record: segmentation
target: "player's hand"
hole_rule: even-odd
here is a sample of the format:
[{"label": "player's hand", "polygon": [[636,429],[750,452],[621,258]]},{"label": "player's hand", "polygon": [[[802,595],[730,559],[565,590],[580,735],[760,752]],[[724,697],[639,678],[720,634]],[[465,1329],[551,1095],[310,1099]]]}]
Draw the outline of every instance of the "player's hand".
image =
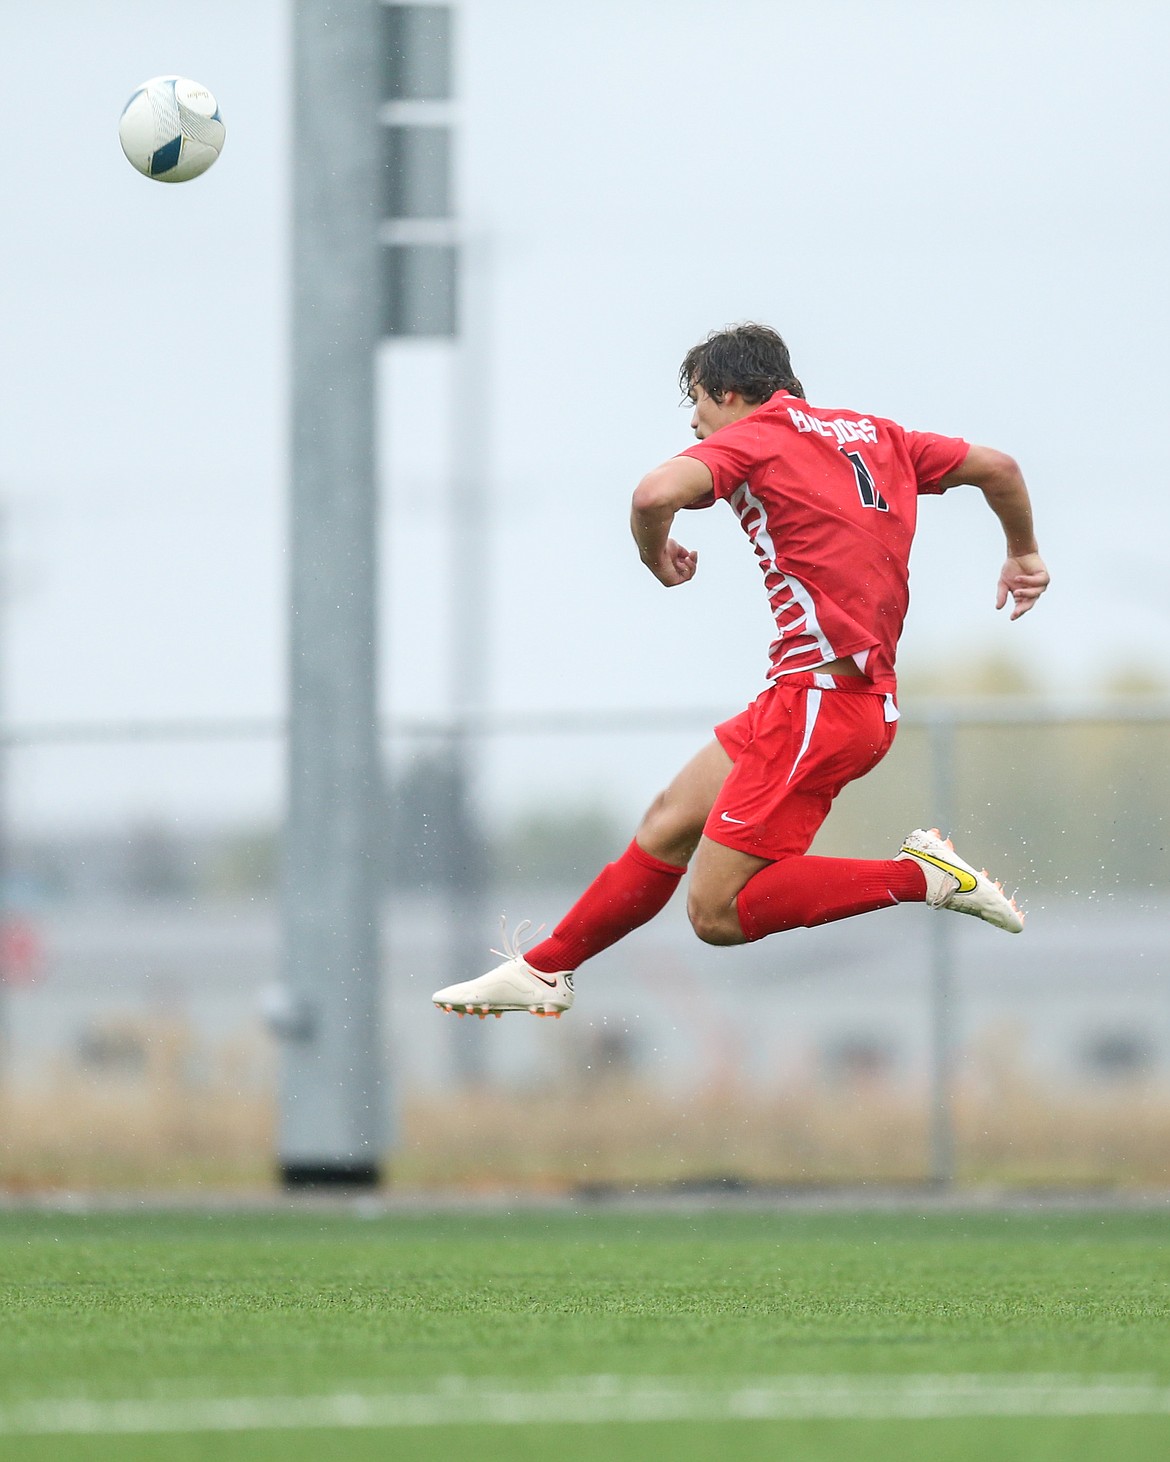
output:
[{"label": "player's hand", "polygon": [[674,587],[690,581],[697,571],[697,551],[688,550],[672,539],[668,539],[662,555],[656,563],[649,566],[657,579],[666,587]]},{"label": "player's hand", "polygon": [[997,610],[1005,606],[1010,595],[1013,602],[1013,609],[1010,617],[1013,622],[1031,609],[1039,597],[1049,585],[1050,577],[1044,562],[1038,553],[1029,553],[1010,557],[1005,561],[998,583],[996,606]]}]

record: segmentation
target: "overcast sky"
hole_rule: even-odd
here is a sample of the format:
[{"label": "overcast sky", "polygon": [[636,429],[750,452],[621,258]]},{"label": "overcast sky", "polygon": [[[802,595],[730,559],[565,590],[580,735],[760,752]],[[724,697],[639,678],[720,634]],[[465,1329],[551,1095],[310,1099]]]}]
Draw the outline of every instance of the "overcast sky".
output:
[{"label": "overcast sky", "polygon": [[[640,473],[690,440],[674,383],[679,359],[711,327],[755,317],[784,332],[810,397],[991,444],[1016,454],[1028,476],[1055,585],[1037,611],[1012,627],[991,608],[1002,549],[996,524],[971,489],[924,505],[903,665],[1011,654],[1049,691],[1096,687],[1114,666],[1170,674],[1170,512],[1162,462],[1170,244],[1166,185],[1170,8],[1156,3],[938,3],[649,0],[466,0],[459,8],[459,194],[463,225],[491,257],[479,313],[492,327],[478,410],[483,479],[492,499],[489,695],[493,709],[742,706],[762,684],[769,627],[750,550],[726,509],[689,516],[683,528],[702,558],[695,584],[667,593],[639,565],[627,531],[628,496]],[[280,714],[283,704],[290,116],[288,8],[277,0],[46,0],[0,5],[5,114],[0,466],[9,571],[2,680],[5,715],[24,722]],[[384,706],[396,716],[441,716],[449,705],[452,635],[446,612],[452,367],[446,346],[392,346],[382,359]],[[266,748],[23,754],[14,763],[13,807],[24,824],[134,816],[249,815],[278,806],[278,759]],[[224,157],[204,179],[168,188],[134,174],[117,147],[116,118],[135,83],[164,71],[191,75],[217,93],[228,130]],[[529,741],[492,752],[487,792],[501,806],[610,787],[647,796],[686,744],[641,738],[623,781],[604,768],[621,748]]]}]

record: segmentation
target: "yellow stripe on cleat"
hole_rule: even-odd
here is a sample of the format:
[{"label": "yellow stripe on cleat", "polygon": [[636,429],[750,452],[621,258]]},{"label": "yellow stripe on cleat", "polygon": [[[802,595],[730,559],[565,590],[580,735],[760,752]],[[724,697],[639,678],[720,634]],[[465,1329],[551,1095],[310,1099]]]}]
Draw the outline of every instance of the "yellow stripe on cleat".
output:
[{"label": "yellow stripe on cleat", "polygon": [[944,860],[918,849],[904,847],[901,851],[926,862],[955,878],[959,885],[957,893],[970,893],[978,887],[978,881],[975,875]]}]

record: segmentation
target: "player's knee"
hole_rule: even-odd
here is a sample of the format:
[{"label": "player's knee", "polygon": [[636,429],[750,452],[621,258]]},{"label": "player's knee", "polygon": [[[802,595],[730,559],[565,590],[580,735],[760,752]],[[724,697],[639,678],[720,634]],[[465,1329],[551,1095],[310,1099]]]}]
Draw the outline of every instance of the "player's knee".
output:
[{"label": "player's knee", "polygon": [[702,823],[686,808],[680,805],[678,799],[672,797],[668,789],[657,796],[645,813],[635,834],[639,845],[656,856],[673,863],[687,863],[693,854],[702,832]]},{"label": "player's knee", "polygon": [[640,822],[637,830],[640,835],[644,833],[658,833],[665,823],[666,793],[661,791],[649,805]]},{"label": "player's knee", "polygon": [[693,895],[688,898],[687,913],[694,933],[704,943],[721,946],[743,943],[743,935],[735,908],[721,908]]}]

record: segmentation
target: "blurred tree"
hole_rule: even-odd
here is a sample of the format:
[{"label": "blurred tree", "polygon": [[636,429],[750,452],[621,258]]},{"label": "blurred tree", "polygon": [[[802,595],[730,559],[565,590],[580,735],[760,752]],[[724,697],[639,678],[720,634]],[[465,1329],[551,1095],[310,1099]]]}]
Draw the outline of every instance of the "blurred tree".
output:
[{"label": "blurred tree", "polygon": [[1044,688],[1037,674],[1021,660],[1007,654],[990,654],[970,659],[958,654],[953,660],[930,664],[922,663],[899,669],[900,700],[931,697],[960,697],[1041,694]]},{"label": "blurred tree", "polygon": [[592,878],[600,867],[615,858],[629,841],[630,831],[614,814],[596,805],[586,807],[559,807],[555,813],[535,812],[519,815],[496,841],[492,869],[499,880],[510,883],[538,881],[572,885]]},{"label": "blurred tree", "polygon": [[1109,671],[1103,680],[1102,689],[1107,696],[1146,696],[1153,697],[1170,695],[1170,683],[1160,674],[1145,667],[1133,666],[1121,666]]},{"label": "blurred tree", "polygon": [[201,867],[200,890],[213,896],[239,896],[266,897],[275,893],[279,883],[280,843],[276,830],[271,828],[252,828],[227,832],[217,839],[207,855],[205,867]]}]

